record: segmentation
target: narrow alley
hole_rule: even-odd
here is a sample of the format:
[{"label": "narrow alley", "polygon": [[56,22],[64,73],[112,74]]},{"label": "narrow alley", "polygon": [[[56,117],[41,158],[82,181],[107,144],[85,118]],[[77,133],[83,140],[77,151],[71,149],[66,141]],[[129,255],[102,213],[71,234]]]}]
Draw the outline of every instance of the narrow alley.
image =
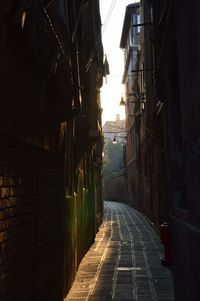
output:
[{"label": "narrow alley", "polygon": [[96,237],[95,242],[81,262],[76,278],[70,291],[65,301],[85,301],[122,300],[126,301],[130,300],[145,301],[173,301],[173,286],[172,277],[170,271],[159,263],[163,251],[159,238],[154,230],[145,217],[135,210],[124,204],[115,202],[104,202],[104,221]]},{"label": "narrow alley", "polygon": [[152,0],[1,0],[0,5],[0,256],[0,301],[200,301],[200,72],[200,1]]}]

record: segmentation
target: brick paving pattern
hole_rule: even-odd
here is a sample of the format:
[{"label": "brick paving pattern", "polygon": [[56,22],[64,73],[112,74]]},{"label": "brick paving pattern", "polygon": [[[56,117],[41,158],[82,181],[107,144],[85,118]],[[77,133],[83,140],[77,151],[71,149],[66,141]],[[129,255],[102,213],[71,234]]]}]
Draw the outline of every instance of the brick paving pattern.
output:
[{"label": "brick paving pattern", "polygon": [[171,274],[169,270],[160,264],[160,258],[163,253],[162,246],[159,238],[154,230],[146,220],[140,213],[126,205],[121,203],[111,202],[104,202],[104,221],[96,237],[95,242],[81,262],[76,278],[70,291],[65,301],[108,301],[112,300],[119,301],[174,301],[173,290],[173,283]]}]

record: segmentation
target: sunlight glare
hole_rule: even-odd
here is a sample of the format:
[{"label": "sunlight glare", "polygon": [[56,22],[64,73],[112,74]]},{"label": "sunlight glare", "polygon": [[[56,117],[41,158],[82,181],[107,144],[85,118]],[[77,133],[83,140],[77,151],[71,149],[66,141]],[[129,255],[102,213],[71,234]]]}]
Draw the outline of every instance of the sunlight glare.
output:
[{"label": "sunlight glare", "polygon": [[[118,0],[115,4],[106,26],[102,26],[104,30],[102,36],[104,52],[107,56],[108,61],[110,69],[110,75],[107,76],[107,80],[104,79],[104,84],[101,90],[101,105],[103,110],[102,115],[102,125],[108,120],[116,120],[116,114],[120,114],[120,119],[124,119],[125,117],[124,107],[120,107],[119,104],[121,96],[124,95],[124,85],[122,85],[122,80],[124,65],[123,55],[123,51],[119,47],[125,11],[127,5],[139,1],[129,0]],[[100,0],[100,6],[102,23],[104,23],[109,11],[109,9],[112,5],[113,0]]]}]

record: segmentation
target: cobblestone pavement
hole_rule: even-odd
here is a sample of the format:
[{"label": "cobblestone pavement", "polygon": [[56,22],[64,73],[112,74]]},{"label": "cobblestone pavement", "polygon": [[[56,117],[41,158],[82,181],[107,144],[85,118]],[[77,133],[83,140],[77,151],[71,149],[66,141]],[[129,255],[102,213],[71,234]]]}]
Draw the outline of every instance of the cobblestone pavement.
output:
[{"label": "cobblestone pavement", "polygon": [[111,202],[104,202],[104,221],[96,237],[95,242],[81,262],[76,278],[70,291],[65,301],[108,301],[112,300],[127,301],[173,301],[173,285],[171,272],[160,264],[160,258],[162,254],[162,248],[159,238],[151,226],[141,214],[128,206],[121,203]]}]

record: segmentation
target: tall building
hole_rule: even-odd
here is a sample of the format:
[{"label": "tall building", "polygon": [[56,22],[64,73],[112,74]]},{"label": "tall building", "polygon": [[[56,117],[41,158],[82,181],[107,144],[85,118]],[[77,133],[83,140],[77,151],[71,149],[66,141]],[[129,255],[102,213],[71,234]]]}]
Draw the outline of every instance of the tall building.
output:
[{"label": "tall building", "polygon": [[62,301],[73,280],[80,261],[92,243],[102,219],[101,177],[102,147],[100,93],[103,73],[103,49],[101,41],[101,24],[98,1],[74,1],[70,0],[40,1],[0,1],[0,59],[1,63],[0,74],[0,139],[1,143],[0,158],[0,300],[35,300]]},{"label": "tall building", "polygon": [[[200,171],[199,160],[199,141],[200,125],[198,116],[199,102],[199,91],[198,87],[199,71],[199,43],[200,39],[199,22],[199,1],[193,0],[190,4],[190,10],[194,13],[189,13],[188,3],[181,3],[177,0],[169,1],[141,0],[140,5],[140,24],[123,28],[122,37],[127,36],[134,26],[140,28],[140,44],[136,63],[131,76],[134,84],[126,94],[127,130],[131,132],[127,147],[134,150],[127,151],[127,169],[129,192],[132,205],[148,216],[157,228],[164,222],[168,223],[171,236],[171,244],[169,239],[167,245],[172,247],[172,269],[174,277],[175,291],[175,297],[177,301],[186,300],[196,301],[200,299],[199,284],[199,254],[200,250],[199,213],[200,208],[198,199],[200,195],[199,186]],[[129,110],[128,92],[133,95],[133,124],[128,120]],[[121,48],[126,48],[129,41],[128,37]],[[126,12],[124,20],[130,20]],[[125,75],[128,70],[125,62]],[[131,55],[135,60],[135,54]]]},{"label": "tall building", "polygon": [[200,74],[199,69],[200,56],[199,49],[200,38],[199,21],[199,13],[200,3],[196,0],[190,1],[189,10],[187,4],[176,0],[172,1],[160,1],[159,5],[154,1],[144,1],[144,10],[147,15],[149,11],[152,11],[154,30],[151,38],[155,56],[155,87],[158,97],[162,101],[165,108],[165,150],[167,178],[166,185],[168,189],[168,197],[170,208],[170,223],[172,234],[173,266],[173,270],[175,287],[175,297],[176,301],[187,300],[195,301],[200,299],[199,281],[200,279],[200,263],[199,259],[200,249],[200,205],[199,201],[200,193],[199,178],[200,180],[199,147],[200,124],[198,115],[200,97],[199,88],[199,78]]},{"label": "tall building", "polygon": [[[155,225],[159,229],[161,223],[169,220],[169,213],[167,196],[166,191],[166,179],[164,145],[164,107],[162,102],[158,97],[154,88],[154,73],[155,69],[153,56],[154,52],[150,37],[152,29],[151,20],[151,10],[143,10],[143,2],[127,5],[121,37],[120,48],[125,52],[125,60],[124,73],[122,81],[125,85],[126,130],[127,132],[127,143],[126,147],[127,155],[127,175],[129,203],[136,208],[145,214]],[[149,16],[145,16],[146,12]]]},{"label": "tall building", "polygon": [[136,173],[137,172],[136,143],[138,133],[136,129],[136,115],[140,116],[141,112],[140,111],[139,105],[136,99],[136,92],[138,92],[139,86],[135,87],[138,75],[135,71],[135,69],[138,69],[138,62],[140,55],[140,26],[134,26],[140,23],[140,3],[139,2],[132,4],[128,5],[126,8],[120,43],[120,47],[123,51],[124,55],[124,72],[122,82],[125,86],[125,98],[121,100],[121,105],[125,104],[126,124],[127,137],[126,144],[126,170],[127,176],[128,198],[129,203],[136,208],[139,199],[138,192],[137,176]]}]

